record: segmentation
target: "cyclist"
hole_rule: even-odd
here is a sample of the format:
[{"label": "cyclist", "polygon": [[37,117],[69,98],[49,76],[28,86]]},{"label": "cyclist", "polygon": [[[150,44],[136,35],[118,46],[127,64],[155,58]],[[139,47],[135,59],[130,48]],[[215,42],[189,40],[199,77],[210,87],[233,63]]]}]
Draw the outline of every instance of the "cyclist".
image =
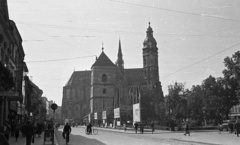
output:
[{"label": "cyclist", "polygon": [[[65,139],[65,137],[66,137],[66,143],[68,143],[69,142],[69,136],[71,131],[71,126],[69,125],[69,123],[66,123],[66,125],[64,126],[64,129],[63,129],[63,137]],[[66,136],[65,136],[66,135]]]},{"label": "cyclist", "polygon": [[92,132],[92,126],[90,122],[89,123],[87,126],[87,130],[88,134],[91,134]]}]

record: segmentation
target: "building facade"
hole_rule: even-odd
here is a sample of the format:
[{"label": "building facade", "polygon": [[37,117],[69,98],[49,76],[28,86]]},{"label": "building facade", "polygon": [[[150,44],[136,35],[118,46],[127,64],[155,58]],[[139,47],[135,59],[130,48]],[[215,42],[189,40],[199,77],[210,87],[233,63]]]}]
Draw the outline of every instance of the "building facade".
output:
[{"label": "building facade", "polygon": [[160,104],[164,101],[162,89],[159,77],[158,54],[157,42],[153,36],[153,31],[149,23],[146,33],[146,37],[143,43],[142,53],[143,55],[143,68],[139,68],[125,69],[120,39],[119,41],[119,45],[116,63],[114,64],[105,53],[102,47],[102,52],[89,71],[75,71],[63,89],[62,115],[62,119],[68,118],[76,120],[83,124],[85,120],[93,122],[98,125],[108,123],[106,124],[120,125],[126,122],[133,121],[133,104],[139,104],[141,114],[140,121],[148,121],[157,120],[161,117]]},{"label": "building facade", "polygon": [[22,46],[22,39],[15,24],[13,20],[9,20],[7,0],[1,0],[0,5],[0,127],[3,122],[7,120],[11,122],[17,118],[18,110],[20,106],[19,106],[23,100],[22,93],[23,75],[26,70],[27,72],[26,65],[24,62],[24,57],[25,55]]}]

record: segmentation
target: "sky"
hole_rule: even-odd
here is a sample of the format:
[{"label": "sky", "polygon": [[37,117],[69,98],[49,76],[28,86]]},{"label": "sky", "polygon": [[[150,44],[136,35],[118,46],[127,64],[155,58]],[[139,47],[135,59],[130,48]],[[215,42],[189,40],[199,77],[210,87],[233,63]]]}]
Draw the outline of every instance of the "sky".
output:
[{"label": "sky", "polygon": [[16,24],[23,40],[22,44],[25,52],[25,61],[29,70],[28,75],[31,79],[39,88],[43,90],[43,95],[61,106],[63,93],[63,88],[71,76],[74,71],[79,71],[90,70],[92,65],[101,53],[103,47],[107,56],[115,63],[117,58],[119,40],[121,40],[122,50],[125,68],[143,68],[143,63],[142,52],[143,42],[146,37],[146,32],[149,21],[153,30],[153,35],[157,42],[159,57],[159,75],[164,95],[168,94],[168,86],[177,82],[184,83],[186,89],[190,89],[194,85],[201,85],[202,81],[211,75],[215,77],[223,77],[222,71],[225,69],[224,63],[224,58],[228,56],[231,57],[235,52],[240,50],[240,1],[236,0],[133,0],[8,0],[8,4],[9,16]]}]

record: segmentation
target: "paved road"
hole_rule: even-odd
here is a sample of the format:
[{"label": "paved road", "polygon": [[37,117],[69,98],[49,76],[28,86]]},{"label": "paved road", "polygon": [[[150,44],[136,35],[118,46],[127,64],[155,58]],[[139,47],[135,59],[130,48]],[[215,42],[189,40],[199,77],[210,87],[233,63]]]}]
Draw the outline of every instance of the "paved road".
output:
[{"label": "paved road", "polygon": [[[128,130],[125,132],[122,130],[116,129],[112,129],[98,128],[99,132],[97,135],[85,135],[85,127],[79,127],[77,128],[72,128],[72,132],[70,137],[71,141],[70,141],[69,145],[177,145],[234,145],[240,145],[240,137],[238,137],[234,134],[230,134],[227,132],[223,132],[219,135],[217,131],[195,132],[191,132],[191,136],[184,136],[182,132],[178,132],[164,131],[157,130],[153,135],[151,132],[146,132],[143,134],[137,134],[132,130]],[[20,136],[17,142],[12,136],[9,141],[10,145],[25,145],[25,137]],[[65,140],[61,137],[62,131],[61,127],[56,133],[56,138],[57,140],[56,145],[65,145]],[[43,135],[39,138],[35,138],[35,143],[31,145],[43,145]],[[49,145],[52,143],[48,142],[46,143]]]},{"label": "paved road", "polygon": [[[162,131],[158,130],[153,134],[150,132],[146,132],[143,134],[137,134],[132,130],[128,130],[125,132],[122,130],[116,129],[112,129],[98,128],[99,132],[97,135],[85,135],[85,127],[78,127],[76,128],[72,128],[72,132],[70,137],[70,141],[69,145],[177,145],[232,145],[240,145],[240,138],[233,134],[229,134],[228,132],[222,132],[220,135],[217,131],[205,132],[192,132],[190,136],[184,136],[182,132]],[[56,137],[59,145],[65,145],[65,140],[61,137],[62,132],[62,128],[60,128],[59,131],[56,131]]]}]

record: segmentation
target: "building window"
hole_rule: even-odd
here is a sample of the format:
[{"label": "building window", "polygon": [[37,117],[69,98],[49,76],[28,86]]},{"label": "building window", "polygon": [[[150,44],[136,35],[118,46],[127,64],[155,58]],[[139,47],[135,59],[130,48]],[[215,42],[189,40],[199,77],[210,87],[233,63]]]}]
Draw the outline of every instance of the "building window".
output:
[{"label": "building window", "polygon": [[107,92],[106,88],[103,88],[103,94],[106,94],[106,90]]},{"label": "building window", "polygon": [[102,76],[102,82],[107,82],[107,76],[108,75],[104,74]]}]

